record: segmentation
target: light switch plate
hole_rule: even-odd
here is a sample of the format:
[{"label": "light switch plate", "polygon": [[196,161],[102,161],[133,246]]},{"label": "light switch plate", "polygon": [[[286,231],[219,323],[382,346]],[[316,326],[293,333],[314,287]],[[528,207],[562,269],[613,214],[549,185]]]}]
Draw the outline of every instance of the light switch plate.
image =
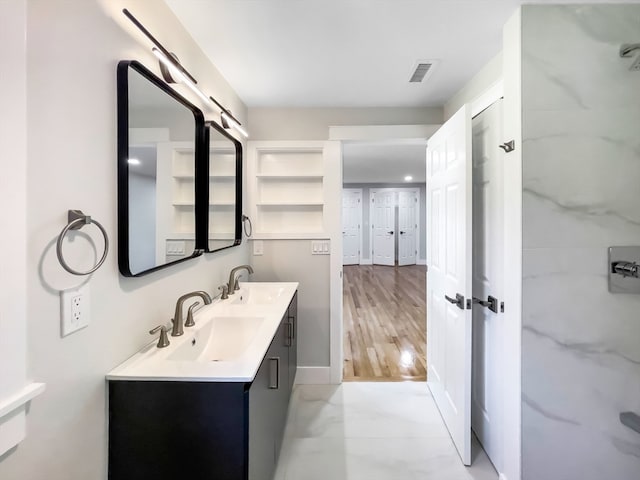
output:
[{"label": "light switch plate", "polygon": [[259,256],[263,255],[264,247],[263,241],[261,240],[254,240],[253,243],[253,255],[255,256]]},{"label": "light switch plate", "polygon": [[185,255],[185,242],[180,240],[178,241],[175,240],[171,241],[166,241],[166,254],[169,255],[177,255],[175,256]]},{"label": "light switch plate", "polygon": [[311,243],[311,251],[312,255],[330,255],[329,240],[313,240]]}]

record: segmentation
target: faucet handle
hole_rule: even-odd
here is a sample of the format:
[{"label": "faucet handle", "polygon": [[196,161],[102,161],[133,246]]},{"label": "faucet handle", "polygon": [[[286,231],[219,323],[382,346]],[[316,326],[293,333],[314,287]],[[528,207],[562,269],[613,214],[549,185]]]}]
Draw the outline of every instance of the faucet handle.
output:
[{"label": "faucet handle", "polygon": [[222,285],[217,288],[222,291],[221,299],[224,300],[228,299],[228,286],[225,284]]},{"label": "faucet handle", "polygon": [[170,345],[167,333],[167,327],[164,325],[160,325],[149,331],[149,334],[154,334],[160,331],[160,335],[158,339],[157,348],[164,348]]},{"label": "faucet handle", "polygon": [[234,285],[234,292],[239,290],[240,289],[239,282],[239,278],[243,275],[238,275],[235,280]]},{"label": "faucet handle", "polygon": [[193,311],[196,306],[200,305],[200,302],[196,302],[191,305],[188,308],[187,318],[185,323],[184,326],[186,327],[190,327],[195,326],[195,323],[193,317]]}]

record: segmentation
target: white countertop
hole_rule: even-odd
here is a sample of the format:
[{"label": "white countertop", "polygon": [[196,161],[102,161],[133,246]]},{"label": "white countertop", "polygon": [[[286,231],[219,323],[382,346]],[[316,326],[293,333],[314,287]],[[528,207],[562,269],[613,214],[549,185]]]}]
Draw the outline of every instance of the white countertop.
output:
[{"label": "white countertop", "polygon": [[[212,304],[200,308],[194,315],[195,327],[185,328],[184,335],[177,337],[169,336],[170,344],[167,348],[156,348],[157,338],[133,356],[106,375],[107,380],[116,381],[173,381],[206,382],[252,382],[293,296],[298,288],[298,282],[250,282],[240,283],[241,289],[227,300],[216,299]],[[193,361],[173,360],[169,358],[183,345],[192,341],[216,317],[263,317],[263,321],[258,328],[255,336],[240,356],[229,361]],[[252,286],[261,285],[282,287],[284,293],[272,304],[241,304],[235,305],[231,303]]]}]

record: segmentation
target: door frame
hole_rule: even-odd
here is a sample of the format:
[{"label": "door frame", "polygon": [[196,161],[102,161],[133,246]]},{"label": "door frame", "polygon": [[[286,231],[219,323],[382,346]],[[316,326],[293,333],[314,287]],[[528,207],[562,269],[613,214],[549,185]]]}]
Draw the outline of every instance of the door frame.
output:
[{"label": "door frame", "polygon": [[[391,192],[395,193],[402,192],[414,192],[416,195],[418,207],[420,203],[420,187],[383,187],[381,188],[370,188],[368,201],[369,203],[369,224],[370,228],[369,257],[373,263],[373,243],[372,228],[374,215],[371,206],[375,193],[382,192]],[[415,235],[416,241],[416,249],[419,251],[416,254],[416,265],[420,264],[419,248],[421,240],[420,233],[420,221],[421,217],[420,212],[420,208],[416,208],[415,217],[415,221],[417,226]],[[395,201],[395,207],[398,207],[398,199],[396,194]],[[395,258],[395,262],[399,259]]]},{"label": "door frame", "polygon": [[326,196],[325,207],[327,211],[326,220],[326,229],[331,241],[330,280],[330,351],[329,384],[341,384],[343,379],[343,309],[342,300],[343,296],[342,233],[342,221],[340,212],[342,208],[342,195],[336,193],[342,189],[343,179],[342,146],[343,142],[373,140],[396,140],[400,139],[415,140],[425,140],[438,130],[439,124],[429,125],[375,125],[353,126],[329,126],[329,140],[325,142],[324,155],[326,163],[326,172],[325,181],[327,185],[327,192],[333,193]]},{"label": "door frame", "polygon": [[[359,207],[358,208],[359,214],[358,216],[360,221],[359,226],[359,249],[358,260],[357,264],[362,266],[363,244],[363,204],[364,200],[363,195],[363,188],[348,188],[342,187],[341,203],[343,200],[344,192],[347,191],[355,193],[359,193],[360,199]],[[344,250],[343,252],[343,260],[344,258]],[[341,210],[341,214],[343,213]],[[343,244],[344,246],[344,239]]]}]

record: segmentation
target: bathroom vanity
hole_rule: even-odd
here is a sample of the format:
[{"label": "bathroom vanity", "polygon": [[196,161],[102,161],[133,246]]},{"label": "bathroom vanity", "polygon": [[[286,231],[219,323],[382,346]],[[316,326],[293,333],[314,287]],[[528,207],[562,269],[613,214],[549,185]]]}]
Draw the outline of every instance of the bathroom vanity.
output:
[{"label": "bathroom vanity", "polygon": [[297,302],[297,283],[241,283],[241,289],[227,299],[202,308],[194,317],[196,324],[181,337],[170,337],[171,344],[165,348],[157,348],[155,342],[109,373],[109,438],[108,479],[113,480],[153,479],[226,480],[272,480],[282,442],[289,400],[296,372]]}]

